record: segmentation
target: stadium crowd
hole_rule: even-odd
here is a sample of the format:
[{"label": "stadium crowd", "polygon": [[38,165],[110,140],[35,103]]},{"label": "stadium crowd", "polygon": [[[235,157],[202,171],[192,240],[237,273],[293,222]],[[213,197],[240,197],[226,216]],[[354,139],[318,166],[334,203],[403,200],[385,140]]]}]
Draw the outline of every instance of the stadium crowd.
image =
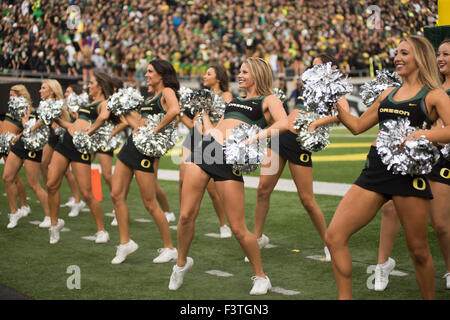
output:
[{"label": "stadium crowd", "polygon": [[[89,58],[95,70],[111,72],[116,76],[142,80],[147,62],[157,57],[171,61],[179,76],[201,76],[210,64],[219,63],[224,65],[233,79],[245,56],[259,56],[269,61],[276,75],[284,75],[286,68],[291,68],[296,76],[311,64],[312,57],[320,52],[326,52],[338,59],[342,71],[368,69],[371,63],[384,68],[391,67],[394,50],[401,37],[411,30],[423,30],[424,26],[435,25],[437,14],[437,1],[417,0],[382,0],[378,1],[344,0],[339,1],[309,0],[166,0],[115,0],[109,1],[87,0],[45,1],[0,1],[0,68],[4,70],[27,70],[31,72],[54,72],[58,74],[80,75]],[[78,6],[80,14],[79,22],[68,9],[72,5]],[[81,49],[85,46],[93,51],[87,54]],[[372,5],[378,6],[372,12],[366,10]],[[70,17],[75,21],[76,26],[70,27]]]}]

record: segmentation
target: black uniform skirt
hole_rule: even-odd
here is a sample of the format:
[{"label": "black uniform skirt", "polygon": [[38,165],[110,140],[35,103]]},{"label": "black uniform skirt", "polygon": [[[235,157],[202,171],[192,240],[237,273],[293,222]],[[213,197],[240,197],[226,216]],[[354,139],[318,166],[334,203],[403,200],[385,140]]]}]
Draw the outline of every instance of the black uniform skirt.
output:
[{"label": "black uniform skirt", "polygon": [[220,181],[233,180],[243,182],[242,172],[233,169],[232,165],[225,163],[225,157],[222,145],[217,142],[210,134],[202,137],[201,148],[194,147],[190,156],[187,160],[187,162],[191,162],[199,166],[204,171],[213,178],[214,181]]},{"label": "black uniform skirt", "polygon": [[386,165],[383,164],[375,146],[371,146],[369,153],[367,157],[365,166],[360,175],[354,183],[364,189],[379,193],[390,199],[394,196],[410,196],[421,197],[429,199],[433,198],[430,186],[425,176],[416,176],[395,174],[388,170]]},{"label": "black uniform skirt", "polygon": [[431,172],[427,176],[428,179],[432,181],[439,182],[448,185],[450,185],[450,161],[444,158],[441,153],[438,163],[433,167],[433,168]]},{"label": "black uniform skirt", "polygon": [[311,152],[301,149],[299,144],[296,139],[297,135],[289,130],[279,135],[279,143],[278,150],[276,150],[276,146],[274,146],[271,139],[268,146],[271,150],[278,153],[281,157],[294,164],[307,167],[312,167]]},{"label": "black uniform skirt", "polygon": [[42,150],[38,151],[34,151],[26,150],[24,146],[24,143],[21,136],[17,142],[12,146],[11,147],[10,152],[12,152],[22,159],[37,162],[41,162],[42,156]]},{"label": "black uniform skirt", "polygon": [[68,159],[73,162],[78,162],[90,165],[92,160],[91,154],[87,154],[81,153],[77,150],[73,143],[73,137],[66,131],[64,134],[62,141],[58,142],[56,146],[55,147],[55,151],[61,154]]},{"label": "black uniform skirt", "polygon": [[120,161],[132,169],[147,172],[154,173],[154,163],[156,158],[147,156],[138,151],[134,144],[132,139],[132,135],[130,135],[117,156]]},{"label": "black uniform skirt", "polygon": [[109,156],[113,157],[114,155],[114,150],[105,151],[103,147],[99,148],[96,152],[96,153],[109,155]]},{"label": "black uniform skirt", "polygon": [[48,143],[54,150],[59,142],[59,136],[56,134],[54,129],[50,126],[50,131]]}]

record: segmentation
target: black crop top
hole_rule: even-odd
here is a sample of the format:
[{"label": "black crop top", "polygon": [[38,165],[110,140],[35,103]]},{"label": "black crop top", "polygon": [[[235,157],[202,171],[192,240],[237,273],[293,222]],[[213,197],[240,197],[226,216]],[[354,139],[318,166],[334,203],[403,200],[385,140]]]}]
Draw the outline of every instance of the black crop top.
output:
[{"label": "black crop top", "polygon": [[427,109],[425,103],[425,98],[429,90],[427,87],[423,87],[413,98],[401,101],[394,101],[392,97],[393,97],[400,87],[398,87],[391,91],[387,97],[382,101],[378,109],[378,115],[380,126],[385,121],[391,119],[396,119],[399,117],[406,117],[410,121],[410,125],[414,127],[423,128],[424,122],[428,128],[432,123],[429,118]]},{"label": "black crop top", "polygon": [[224,119],[237,119],[251,125],[254,124],[258,125],[260,128],[264,128],[268,125],[263,112],[263,103],[265,96],[258,97],[246,99],[238,97],[235,98],[227,104],[224,114]]},{"label": "black crop top", "polygon": [[101,101],[94,103],[91,104],[80,108],[78,112],[78,118],[86,120],[90,122],[94,122],[97,118],[98,117],[98,113],[97,108]]},{"label": "black crop top", "polygon": [[162,92],[155,97],[156,96],[151,96],[146,99],[144,103],[141,107],[140,109],[140,113],[142,117],[147,117],[151,115],[162,113],[166,113],[162,106],[161,102]]}]

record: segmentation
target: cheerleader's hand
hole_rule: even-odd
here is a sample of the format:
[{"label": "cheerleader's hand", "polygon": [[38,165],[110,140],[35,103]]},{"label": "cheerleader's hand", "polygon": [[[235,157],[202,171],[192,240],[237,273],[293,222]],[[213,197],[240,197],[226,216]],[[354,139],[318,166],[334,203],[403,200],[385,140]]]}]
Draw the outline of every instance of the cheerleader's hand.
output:
[{"label": "cheerleader's hand", "polygon": [[307,131],[309,132],[313,132],[317,127],[315,123],[315,121],[313,122],[308,126]]},{"label": "cheerleader's hand", "polygon": [[11,141],[10,145],[14,145],[19,139],[21,135],[16,135]]},{"label": "cheerleader's hand", "polygon": [[407,142],[410,141],[416,140],[420,138],[421,136],[425,136],[427,130],[417,130],[408,136],[402,144],[401,147],[404,148]]}]

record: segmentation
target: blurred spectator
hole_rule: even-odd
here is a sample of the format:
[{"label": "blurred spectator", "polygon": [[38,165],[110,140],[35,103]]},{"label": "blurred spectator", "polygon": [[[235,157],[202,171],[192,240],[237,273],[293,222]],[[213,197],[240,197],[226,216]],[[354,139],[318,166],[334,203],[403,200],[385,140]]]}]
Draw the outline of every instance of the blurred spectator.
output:
[{"label": "blurred spectator", "polygon": [[[172,62],[180,76],[199,76],[211,64],[224,64],[232,78],[236,75],[245,56],[258,56],[270,61],[276,76],[287,76],[286,69],[292,69],[295,77],[311,64],[312,57],[322,51],[337,57],[341,69],[346,72],[361,69],[392,67],[394,49],[402,37],[411,33],[422,33],[425,26],[435,25],[437,17],[437,2],[430,0],[387,0],[371,1],[349,0],[220,0],[130,0],[88,1],[65,0],[61,1],[44,1],[0,2],[0,68],[5,69],[22,69],[43,72],[49,71],[77,75],[84,70],[85,80],[91,71],[90,64],[104,69],[104,60],[94,54],[94,49],[100,49],[101,55],[106,61],[107,72],[133,83],[135,77],[141,77],[141,70],[137,70],[145,59],[163,58]],[[67,9],[72,4],[80,7],[80,23],[73,29],[67,27]],[[366,12],[369,5],[377,5],[380,9],[380,20],[372,19],[373,13]],[[46,64],[42,69],[41,60]]]}]

